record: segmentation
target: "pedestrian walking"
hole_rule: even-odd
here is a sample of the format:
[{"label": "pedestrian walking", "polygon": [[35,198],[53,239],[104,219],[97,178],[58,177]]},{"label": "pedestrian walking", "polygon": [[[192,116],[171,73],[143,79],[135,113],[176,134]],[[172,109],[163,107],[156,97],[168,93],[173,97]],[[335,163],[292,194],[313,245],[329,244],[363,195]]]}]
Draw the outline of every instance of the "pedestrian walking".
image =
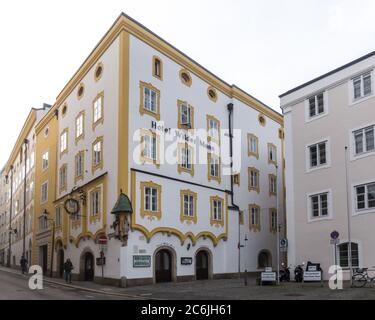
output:
[{"label": "pedestrian walking", "polygon": [[27,268],[28,262],[26,258],[25,258],[23,254],[20,260],[21,269],[22,273],[23,274],[27,273]]},{"label": "pedestrian walking", "polygon": [[68,258],[64,264],[64,268],[65,278],[66,283],[72,283],[72,279],[71,281],[72,276],[71,274],[73,269],[74,269],[73,265],[70,259]]}]

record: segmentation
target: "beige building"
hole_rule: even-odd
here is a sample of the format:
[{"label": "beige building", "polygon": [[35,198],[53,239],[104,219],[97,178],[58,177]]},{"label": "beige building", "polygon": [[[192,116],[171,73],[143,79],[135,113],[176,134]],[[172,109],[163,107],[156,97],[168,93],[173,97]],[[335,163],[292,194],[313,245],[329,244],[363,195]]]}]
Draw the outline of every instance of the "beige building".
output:
[{"label": "beige building", "polygon": [[[290,264],[297,264],[308,261],[320,262],[327,279],[329,267],[336,263],[347,269],[349,265],[348,242],[352,242],[352,267],[360,266],[367,267],[375,266],[375,254],[373,247],[375,236],[373,229],[375,222],[375,169],[374,165],[375,155],[374,138],[375,118],[374,79],[375,51],[350,63],[285,93],[280,96],[285,122],[287,210],[289,249],[288,255]],[[339,245],[330,244],[330,235],[333,230],[339,232]],[[350,238],[347,225],[351,226]]]}]

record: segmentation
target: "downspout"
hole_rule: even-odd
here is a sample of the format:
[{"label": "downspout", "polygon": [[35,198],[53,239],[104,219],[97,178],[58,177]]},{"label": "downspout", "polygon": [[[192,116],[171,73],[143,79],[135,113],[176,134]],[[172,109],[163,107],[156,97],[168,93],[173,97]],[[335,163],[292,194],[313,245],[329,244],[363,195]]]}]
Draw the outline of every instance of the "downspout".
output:
[{"label": "downspout", "polygon": [[229,209],[238,212],[238,270],[239,278],[241,275],[241,255],[240,248],[241,250],[240,225],[240,210],[239,206],[235,204],[234,199],[234,188],[233,165],[233,130],[232,126],[233,118],[233,103],[229,103],[227,106],[228,113],[229,127],[229,144],[230,166],[231,169],[230,184],[231,206],[229,206]]}]

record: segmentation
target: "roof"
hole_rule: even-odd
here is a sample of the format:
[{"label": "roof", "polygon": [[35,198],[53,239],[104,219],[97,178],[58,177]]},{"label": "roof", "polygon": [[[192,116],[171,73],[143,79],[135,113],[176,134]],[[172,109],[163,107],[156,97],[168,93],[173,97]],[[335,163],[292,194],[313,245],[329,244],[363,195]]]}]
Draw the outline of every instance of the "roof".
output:
[{"label": "roof", "polygon": [[281,98],[301,89],[309,85],[327,77],[340,71],[358,63],[371,57],[375,55],[375,51],[372,52],[367,54],[342,66],[331,71],[318,77],[292,89],[280,95],[279,98]]}]

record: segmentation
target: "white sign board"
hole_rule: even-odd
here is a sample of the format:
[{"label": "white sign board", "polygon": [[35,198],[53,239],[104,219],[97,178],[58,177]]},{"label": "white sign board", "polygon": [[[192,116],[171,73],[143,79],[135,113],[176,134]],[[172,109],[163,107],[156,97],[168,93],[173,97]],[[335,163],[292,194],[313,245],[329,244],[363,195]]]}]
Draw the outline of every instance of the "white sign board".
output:
[{"label": "white sign board", "polygon": [[276,272],[262,272],[261,275],[261,281],[264,282],[276,282]]},{"label": "white sign board", "polygon": [[314,272],[317,271],[317,266],[310,266],[308,267],[308,271],[309,271],[313,272],[314,270]]},{"label": "white sign board", "polygon": [[272,267],[266,267],[265,270],[266,274],[268,272],[272,272]]},{"label": "white sign board", "polygon": [[320,271],[305,271],[303,275],[303,281],[320,282],[322,281],[322,275]]}]

